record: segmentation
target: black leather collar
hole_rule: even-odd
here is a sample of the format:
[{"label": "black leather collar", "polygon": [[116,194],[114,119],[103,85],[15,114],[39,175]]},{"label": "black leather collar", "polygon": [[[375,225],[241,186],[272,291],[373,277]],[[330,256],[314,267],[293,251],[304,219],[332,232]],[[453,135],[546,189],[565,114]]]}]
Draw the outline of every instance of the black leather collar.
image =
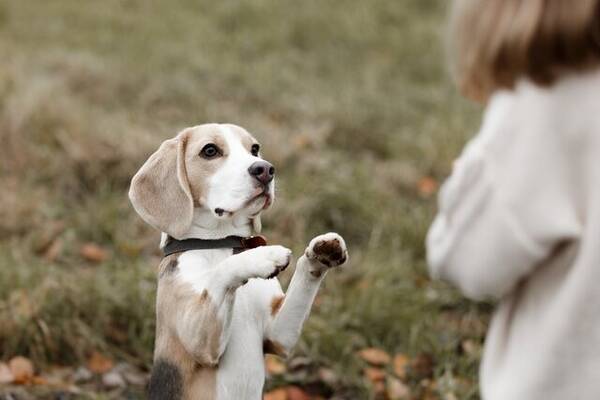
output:
[{"label": "black leather collar", "polygon": [[165,257],[172,254],[193,250],[222,249],[233,249],[235,254],[253,248],[267,245],[266,237],[259,235],[246,238],[238,236],[230,236],[220,239],[190,239],[178,240],[169,236],[163,249],[163,256]]}]

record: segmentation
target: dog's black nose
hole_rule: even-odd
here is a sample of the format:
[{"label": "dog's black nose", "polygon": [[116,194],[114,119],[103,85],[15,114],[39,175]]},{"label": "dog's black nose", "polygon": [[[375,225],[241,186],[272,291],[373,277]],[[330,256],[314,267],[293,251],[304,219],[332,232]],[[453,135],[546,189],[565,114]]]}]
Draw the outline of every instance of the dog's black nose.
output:
[{"label": "dog's black nose", "polygon": [[248,169],[249,174],[254,177],[260,182],[265,185],[272,181],[275,173],[274,167],[268,161],[260,160],[262,161],[257,161],[252,164]]}]

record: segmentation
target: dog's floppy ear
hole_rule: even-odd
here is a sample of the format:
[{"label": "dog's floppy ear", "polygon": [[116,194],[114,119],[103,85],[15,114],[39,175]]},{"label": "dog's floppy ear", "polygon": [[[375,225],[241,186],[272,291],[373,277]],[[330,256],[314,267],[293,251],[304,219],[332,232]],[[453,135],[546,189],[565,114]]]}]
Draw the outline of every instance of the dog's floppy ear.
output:
[{"label": "dog's floppy ear", "polygon": [[175,138],[164,141],[159,148],[145,163],[135,175],[132,180],[129,193],[130,200],[138,214],[149,224],[177,239],[181,239],[184,234],[189,230],[192,222],[194,204],[189,185],[185,165],[185,149],[188,136],[184,133],[179,135]]}]

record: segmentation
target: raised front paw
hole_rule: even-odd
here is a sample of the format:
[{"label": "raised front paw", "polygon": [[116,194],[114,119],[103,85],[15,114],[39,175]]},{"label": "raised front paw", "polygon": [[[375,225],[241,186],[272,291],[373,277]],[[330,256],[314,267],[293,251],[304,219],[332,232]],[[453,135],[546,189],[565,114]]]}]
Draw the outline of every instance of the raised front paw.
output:
[{"label": "raised front paw", "polygon": [[338,233],[327,233],[313,238],[306,250],[305,254],[308,259],[312,261],[317,261],[312,263],[315,268],[310,271],[313,276],[320,276],[323,272],[329,268],[339,266],[345,263],[348,258],[348,252],[343,238]]},{"label": "raised front paw", "polygon": [[247,258],[246,270],[248,274],[246,279],[253,278],[258,278],[269,279],[275,277],[282,271],[286,269],[290,262],[292,251],[282,246],[276,245],[271,246],[265,246],[252,249],[243,253],[244,257]]}]

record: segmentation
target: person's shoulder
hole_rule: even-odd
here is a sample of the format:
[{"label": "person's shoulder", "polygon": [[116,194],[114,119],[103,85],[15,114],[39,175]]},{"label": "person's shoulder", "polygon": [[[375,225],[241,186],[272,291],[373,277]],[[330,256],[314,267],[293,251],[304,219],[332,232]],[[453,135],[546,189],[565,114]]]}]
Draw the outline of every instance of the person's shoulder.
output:
[{"label": "person's shoulder", "polygon": [[[538,131],[548,137],[553,130],[563,136],[565,132],[584,131],[593,130],[600,125],[600,69],[595,69],[587,72],[565,75],[553,84],[549,86],[541,86],[527,79],[520,79],[512,90],[498,90],[491,97],[486,108],[485,121],[487,125],[510,125],[518,131]],[[594,129],[585,129],[586,126]]]},{"label": "person's shoulder", "polygon": [[594,105],[598,103],[597,99],[600,92],[600,68],[595,68],[585,72],[583,72],[566,75],[556,82],[552,90],[554,97],[570,101],[582,102],[583,101],[593,101]]},{"label": "person's shoulder", "polygon": [[567,73],[551,85],[543,86],[526,79],[521,79],[512,91],[502,91],[499,96],[513,104],[513,108],[525,111],[545,111],[544,115],[545,119],[550,115],[566,117],[571,113],[581,116],[582,113],[588,112],[595,113],[594,117],[599,117],[600,105],[598,98],[600,91],[600,68],[595,68],[585,72]]}]

